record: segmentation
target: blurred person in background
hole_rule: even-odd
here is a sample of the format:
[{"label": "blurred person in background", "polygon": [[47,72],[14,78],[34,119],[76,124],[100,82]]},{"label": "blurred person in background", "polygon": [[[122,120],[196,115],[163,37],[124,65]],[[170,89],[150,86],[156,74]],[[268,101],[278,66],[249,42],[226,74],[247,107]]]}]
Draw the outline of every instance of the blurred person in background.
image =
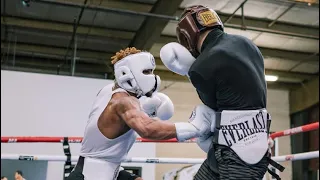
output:
[{"label": "blurred person in background", "polygon": [[5,176],[3,176],[2,175],[1,180],[7,180],[9,179]]},{"label": "blurred person in background", "polygon": [[26,180],[23,176],[23,174],[21,170],[17,170],[15,173],[15,180]]}]

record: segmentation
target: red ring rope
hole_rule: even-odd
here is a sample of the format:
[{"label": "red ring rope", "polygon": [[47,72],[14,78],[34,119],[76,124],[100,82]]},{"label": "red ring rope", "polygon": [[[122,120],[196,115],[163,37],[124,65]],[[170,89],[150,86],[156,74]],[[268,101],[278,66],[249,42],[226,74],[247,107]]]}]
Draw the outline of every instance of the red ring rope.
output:
[{"label": "red ring rope", "polygon": [[270,135],[271,138],[273,139],[279,137],[291,135],[303,132],[306,132],[314,130],[319,129],[319,122],[315,122],[317,123],[306,124],[308,125],[300,126],[295,128],[284,130],[285,131],[276,132]]},{"label": "red ring rope", "polygon": [[[25,137],[7,136],[3,136],[5,137],[1,137],[1,143],[36,143],[34,142],[41,143],[54,143],[63,142],[64,138],[65,137]],[[278,132],[275,132],[269,136],[273,139],[279,137],[291,135],[303,132],[311,131],[314,130],[319,129],[319,122],[315,122],[317,123],[313,123],[298,127]],[[178,142],[175,138],[167,140],[151,140],[143,138],[138,138],[137,137],[136,142],[147,142],[168,143],[174,143]],[[82,137],[68,137],[68,142],[71,143],[81,143],[82,139]],[[183,143],[191,143],[195,142],[195,139],[191,139]]]}]

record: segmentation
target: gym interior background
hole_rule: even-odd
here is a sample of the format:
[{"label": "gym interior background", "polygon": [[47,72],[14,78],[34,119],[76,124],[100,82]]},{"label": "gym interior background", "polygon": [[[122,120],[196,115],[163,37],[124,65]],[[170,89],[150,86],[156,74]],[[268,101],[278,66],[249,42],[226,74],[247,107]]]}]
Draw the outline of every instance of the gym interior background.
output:
[{"label": "gym interior background", "polygon": [[[164,66],[159,58],[160,49],[165,43],[177,41],[174,28],[184,7],[196,4],[206,5],[216,10],[223,22],[227,33],[242,35],[252,40],[260,49],[265,59],[266,74],[271,77],[268,83],[268,109],[271,113],[273,120],[271,131],[278,131],[310,123],[319,122],[319,0],[169,0],[9,0],[1,0],[1,136],[82,136],[85,125],[93,99],[100,88],[111,82],[114,77],[110,57],[116,52],[128,46],[150,51],[156,58],[157,67],[155,71],[163,80],[161,91],[171,98],[175,106],[175,114],[171,121],[186,121],[192,110],[200,101],[194,89],[187,79],[171,72]],[[204,158],[205,154],[194,144],[139,143],[134,146],[129,156],[142,157],[181,157]],[[15,169],[25,168],[26,178],[54,180],[63,179],[63,162],[55,162],[32,164],[37,162],[8,162],[1,159],[1,172],[12,179]],[[285,137],[279,139],[279,155],[318,150],[319,130]],[[287,168],[281,175],[285,180],[316,179],[319,168],[319,159],[280,163]],[[33,144],[1,144],[1,153],[63,155],[61,144]],[[141,167],[142,176],[146,179],[161,179],[164,174],[176,168],[184,167],[187,165],[151,164],[124,164],[129,167]],[[71,144],[72,155],[78,155],[80,144]],[[15,113],[18,108],[22,113]]]}]

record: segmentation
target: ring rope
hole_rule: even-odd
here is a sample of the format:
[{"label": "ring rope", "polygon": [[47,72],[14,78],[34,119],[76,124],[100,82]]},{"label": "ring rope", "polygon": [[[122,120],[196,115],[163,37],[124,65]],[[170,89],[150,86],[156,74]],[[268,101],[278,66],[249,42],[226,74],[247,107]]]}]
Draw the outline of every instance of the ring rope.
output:
[{"label": "ring rope", "polygon": [[306,132],[314,130],[319,129],[319,122],[315,122],[317,123],[313,123],[301,126],[295,128],[289,129],[286,130],[273,133],[270,135],[272,139],[279,137],[287,136],[299,133]]},{"label": "ring rope", "polygon": [[[1,143],[56,143],[63,142],[65,137],[40,137],[36,136],[32,137],[14,136],[5,136],[1,137]],[[306,132],[314,130],[319,129],[319,122],[315,122],[317,123],[313,123],[286,130],[273,133],[269,136],[273,139],[279,137],[291,135],[303,132]],[[171,139],[167,140],[153,140],[142,138],[137,138],[136,141],[138,143],[146,142],[163,143],[174,143],[178,142],[176,138]],[[81,137],[68,137],[68,142],[71,143],[81,143],[83,138]],[[191,139],[180,143],[192,143],[196,142],[195,139]]]},{"label": "ring rope", "polygon": [[[170,164],[199,164],[203,163],[204,159],[198,158],[154,158],[134,157],[130,157],[132,158],[127,158],[122,162],[131,163],[149,163]],[[50,155],[30,155],[8,154],[1,154],[1,159],[14,160],[36,161],[65,161],[67,160],[66,156]],[[312,152],[308,152],[295,154],[280,156],[278,156],[272,157],[273,160],[278,162],[289,161],[301,160],[317,158],[319,157],[319,151],[310,151]],[[77,162],[78,158],[78,156],[72,156],[71,159],[72,162]]]}]

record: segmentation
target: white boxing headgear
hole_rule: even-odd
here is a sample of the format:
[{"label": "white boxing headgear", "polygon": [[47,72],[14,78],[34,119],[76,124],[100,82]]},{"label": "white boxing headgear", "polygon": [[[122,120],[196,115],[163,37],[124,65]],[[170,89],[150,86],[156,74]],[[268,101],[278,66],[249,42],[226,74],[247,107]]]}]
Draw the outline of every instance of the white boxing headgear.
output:
[{"label": "white boxing headgear", "polygon": [[139,52],[141,53],[132,54],[127,56],[115,63],[114,67],[115,73],[115,78],[117,82],[120,87],[127,91],[135,94],[139,97],[144,95],[151,96],[151,94],[159,89],[161,82],[160,77],[156,75],[152,74],[144,74],[143,71],[148,70],[154,70],[156,66],[155,61],[153,55],[147,52]]}]

